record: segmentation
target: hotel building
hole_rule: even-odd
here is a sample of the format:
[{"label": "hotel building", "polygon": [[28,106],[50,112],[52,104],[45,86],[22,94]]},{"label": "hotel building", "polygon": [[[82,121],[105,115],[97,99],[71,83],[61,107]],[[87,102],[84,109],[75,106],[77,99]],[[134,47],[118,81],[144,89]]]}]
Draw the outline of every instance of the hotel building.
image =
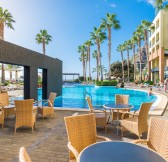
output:
[{"label": "hotel building", "polygon": [[163,83],[165,78],[168,77],[168,12],[166,12],[163,10],[161,10],[157,15],[153,21],[153,23],[155,27],[155,29],[151,31],[151,35],[149,39],[149,45],[150,43],[149,52],[149,72],[151,76],[151,80],[155,82],[153,83],[159,83],[157,82]]}]

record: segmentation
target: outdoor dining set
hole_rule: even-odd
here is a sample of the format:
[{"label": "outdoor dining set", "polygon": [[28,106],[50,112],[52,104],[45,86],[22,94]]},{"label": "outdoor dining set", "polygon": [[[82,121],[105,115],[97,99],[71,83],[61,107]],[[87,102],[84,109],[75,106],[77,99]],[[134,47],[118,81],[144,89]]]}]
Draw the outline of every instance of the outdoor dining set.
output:
[{"label": "outdoor dining set", "polygon": [[5,119],[12,115],[14,116],[15,124],[14,133],[16,133],[16,129],[23,126],[32,128],[32,133],[35,126],[36,121],[36,117],[40,114],[43,119],[46,116],[51,115],[55,117],[54,108],[53,103],[54,105],[54,99],[55,99],[57,94],[53,92],[51,92],[48,100],[41,100],[37,102],[33,99],[19,100],[14,100],[14,103],[10,105],[8,93],[6,92],[4,93],[0,93],[0,124],[2,124],[2,129],[4,126]]},{"label": "outdoor dining set", "polygon": [[[115,95],[115,103],[104,104],[102,109],[94,109],[90,97],[86,98],[90,110],[90,114],[84,114],[80,115],[70,116],[64,118],[67,131],[68,139],[68,147],[70,151],[69,154],[70,161],[85,162],[111,162],[109,161],[118,162],[136,162],[164,162],[168,161],[168,120],[162,117],[150,117],[149,126],[148,125],[148,113],[152,105],[152,102],[142,103],[140,108],[138,111],[132,113],[130,110],[133,106],[128,104],[129,96],[127,95]],[[123,132],[129,131],[137,135],[138,139],[131,142],[117,141],[111,141],[109,138],[97,135],[96,127],[104,127],[107,133],[107,125],[110,124],[117,126],[117,135],[120,127],[123,137]],[[141,139],[142,133],[147,132],[147,139]]]}]

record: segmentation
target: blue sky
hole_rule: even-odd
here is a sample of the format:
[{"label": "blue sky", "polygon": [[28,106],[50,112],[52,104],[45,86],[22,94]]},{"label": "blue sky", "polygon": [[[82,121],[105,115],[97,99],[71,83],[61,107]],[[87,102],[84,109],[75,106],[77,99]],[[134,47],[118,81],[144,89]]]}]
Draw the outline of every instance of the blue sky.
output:
[{"label": "blue sky", "polygon": [[[105,18],[106,13],[113,13],[117,14],[117,17],[121,24],[121,29],[117,31],[112,31],[112,58],[111,62],[113,62],[120,59],[120,53],[115,52],[118,45],[131,38],[132,33],[135,31],[137,26],[140,25],[141,21],[144,20],[152,21],[155,16],[155,10],[152,5],[152,0],[47,0],[1,0],[0,4],[3,8],[7,9],[11,12],[13,17],[16,22],[14,25],[15,31],[5,28],[5,40],[19,45],[38,52],[42,53],[42,45],[38,45],[35,40],[36,33],[39,33],[40,29],[46,29],[53,38],[52,42],[46,47],[46,54],[52,57],[57,58],[63,61],[63,72],[71,72],[78,73],[82,74],[82,64],[79,60],[79,55],[77,52],[77,47],[82,44],[90,38],[90,32],[92,32],[94,26],[97,27],[101,24],[101,18]],[[106,67],[108,67],[107,52],[107,40],[101,45],[102,59],[102,64]],[[91,63],[92,68],[96,67],[95,66],[95,60],[92,58]],[[93,51],[97,48],[94,46],[90,49]],[[126,52],[124,56],[126,59]],[[132,55],[132,51],[130,54]]]}]

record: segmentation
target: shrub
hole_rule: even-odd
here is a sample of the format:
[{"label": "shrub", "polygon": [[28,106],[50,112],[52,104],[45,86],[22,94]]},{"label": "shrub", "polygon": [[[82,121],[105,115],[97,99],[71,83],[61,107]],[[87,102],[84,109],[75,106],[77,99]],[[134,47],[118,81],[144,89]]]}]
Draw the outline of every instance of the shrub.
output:
[{"label": "shrub", "polygon": [[144,83],[151,85],[155,84],[153,83],[155,82],[148,80],[150,81],[145,81]]},{"label": "shrub", "polygon": [[75,79],[74,81],[75,83],[79,83],[79,79]]},{"label": "shrub", "polygon": [[97,81],[94,83],[98,86],[116,86],[117,85],[117,81],[115,80],[111,80],[113,81]]},{"label": "shrub", "polygon": [[87,81],[91,81],[93,79],[91,77],[87,77]]},{"label": "shrub", "polygon": [[84,81],[84,77],[82,76],[80,76],[79,79],[79,81]]}]

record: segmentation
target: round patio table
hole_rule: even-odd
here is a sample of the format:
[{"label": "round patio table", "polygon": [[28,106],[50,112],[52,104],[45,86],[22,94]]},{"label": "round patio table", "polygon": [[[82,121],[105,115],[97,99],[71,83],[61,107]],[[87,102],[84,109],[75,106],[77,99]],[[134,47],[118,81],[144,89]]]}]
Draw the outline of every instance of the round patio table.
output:
[{"label": "round patio table", "polygon": [[117,125],[118,123],[117,128],[117,136],[118,134],[119,119],[119,110],[129,110],[134,107],[133,105],[123,104],[110,103],[108,104],[104,104],[103,107],[108,110],[110,110],[110,114],[108,120],[108,124],[109,122],[111,114],[112,116],[112,111],[117,110]]},{"label": "round patio table", "polygon": [[152,150],[142,146],[126,142],[100,142],[95,144],[94,144],[87,147],[79,154],[78,159],[77,161],[80,162],[166,162],[166,160],[158,154]]}]

